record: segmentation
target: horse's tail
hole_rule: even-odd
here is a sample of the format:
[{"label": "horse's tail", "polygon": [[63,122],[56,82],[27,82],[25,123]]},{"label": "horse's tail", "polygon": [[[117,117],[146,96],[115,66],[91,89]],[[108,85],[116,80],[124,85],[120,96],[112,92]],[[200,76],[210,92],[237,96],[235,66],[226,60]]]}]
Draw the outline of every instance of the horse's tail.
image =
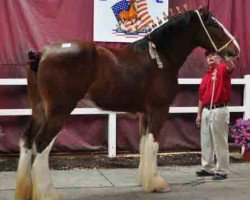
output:
[{"label": "horse's tail", "polygon": [[29,59],[28,63],[30,67],[31,70],[35,72],[39,71],[38,70],[38,67],[41,56],[41,52],[36,52],[33,50],[29,50],[28,53],[28,59]]}]

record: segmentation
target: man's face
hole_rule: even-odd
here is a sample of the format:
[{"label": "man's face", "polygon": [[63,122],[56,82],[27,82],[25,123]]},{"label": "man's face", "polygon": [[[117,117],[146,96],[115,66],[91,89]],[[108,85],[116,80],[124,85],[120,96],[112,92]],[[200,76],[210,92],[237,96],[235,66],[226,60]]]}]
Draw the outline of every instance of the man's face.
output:
[{"label": "man's face", "polygon": [[207,57],[207,61],[208,65],[217,64],[221,63],[221,57],[219,55],[215,54],[209,54]]}]

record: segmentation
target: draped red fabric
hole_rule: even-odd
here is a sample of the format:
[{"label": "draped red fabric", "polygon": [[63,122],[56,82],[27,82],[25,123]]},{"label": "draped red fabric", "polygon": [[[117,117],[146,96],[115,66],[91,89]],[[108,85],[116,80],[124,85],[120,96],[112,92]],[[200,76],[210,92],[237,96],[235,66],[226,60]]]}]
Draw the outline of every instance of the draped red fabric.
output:
[{"label": "draped red fabric", "polygon": [[[26,67],[27,53],[29,49],[41,50],[47,44],[51,42],[73,39],[78,39],[88,41],[93,41],[93,0],[55,0],[51,1],[47,0],[26,0],[18,1],[0,0],[0,25],[1,29],[0,36],[0,78],[19,78],[26,77]],[[250,14],[248,11],[250,8],[250,1],[244,0],[239,1],[231,0],[224,0],[223,2],[215,0],[169,0],[170,7],[180,6],[186,2],[191,9],[196,9],[201,5],[209,5],[210,10],[216,18],[220,20],[230,32],[238,38],[241,48],[241,56],[237,63],[237,68],[233,77],[242,77],[246,74],[250,74],[250,54],[247,52],[250,45],[250,39],[248,36],[250,32]],[[82,151],[107,150],[107,116],[72,116],[70,120],[65,126],[58,137],[54,151]],[[195,150],[200,148],[199,139],[199,133],[194,124],[195,114],[171,114],[169,119],[164,125],[160,134],[160,150]],[[27,125],[29,117],[14,117],[0,117],[0,125],[3,129],[3,134],[0,134],[0,152],[18,152],[18,140],[21,134],[25,129]],[[117,144],[118,150],[123,150],[138,151],[139,140],[138,127],[138,118],[134,115],[119,115],[117,123]],[[25,86],[0,86],[0,109],[17,108],[28,108],[27,92]],[[206,65],[202,50],[197,48],[189,57],[180,71],[180,77],[194,78],[198,78],[202,76],[206,69]],[[198,86],[180,86],[178,94],[173,106],[196,106],[197,102],[197,94]],[[242,101],[242,86],[233,86],[233,92],[232,105],[241,105]],[[107,46],[115,48],[123,48],[127,44],[119,43],[99,43],[99,45]],[[242,115],[240,113],[232,114],[232,119]]]}]

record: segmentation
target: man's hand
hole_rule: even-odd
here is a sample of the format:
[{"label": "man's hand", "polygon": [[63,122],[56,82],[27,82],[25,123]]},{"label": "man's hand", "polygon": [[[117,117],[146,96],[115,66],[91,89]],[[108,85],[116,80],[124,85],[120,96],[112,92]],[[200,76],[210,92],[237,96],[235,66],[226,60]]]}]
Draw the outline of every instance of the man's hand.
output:
[{"label": "man's hand", "polygon": [[199,115],[197,115],[195,123],[196,123],[197,128],[200,128],[201,122],[201,116]]},{"label": "man's hand", "polygon": [[235,65],[233,60],[225,60],[226,64],[227,64],[227,68],[229,72],[233,71],[235,69]]}]

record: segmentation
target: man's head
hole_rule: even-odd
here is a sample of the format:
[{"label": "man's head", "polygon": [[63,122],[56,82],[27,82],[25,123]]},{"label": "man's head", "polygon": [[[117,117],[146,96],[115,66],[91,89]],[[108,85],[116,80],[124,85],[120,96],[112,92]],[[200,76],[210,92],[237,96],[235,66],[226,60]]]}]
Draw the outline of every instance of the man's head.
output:
[{"label": "man's head", "polygon": [[205,53],[205,57],[206,55],[208,65],[217,64],[221,63],[222,59],[222,58],[219,54],[218,52],[212,51],[206,51]]}]

